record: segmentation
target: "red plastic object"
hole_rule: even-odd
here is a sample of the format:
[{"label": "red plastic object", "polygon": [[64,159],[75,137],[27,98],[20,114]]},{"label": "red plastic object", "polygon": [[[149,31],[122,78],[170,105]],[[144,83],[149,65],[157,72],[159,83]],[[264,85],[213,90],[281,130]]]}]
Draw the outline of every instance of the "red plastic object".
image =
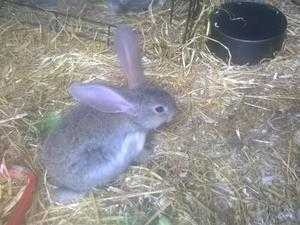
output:
[{"label": "red plastic object", "polygon": [[26,213],[31,206],[32,200],[32,196],[35,190],[37,182],[37,179],[35,175],[29,170],[22,167],[16,166],[13,167],[7,170],[4,170],[5,166],[6,165],[0,164],[0,176],[13,178],[14,179],[26,179],[26,187],[21,197],[16,205],[15,209],[8,217],[7,223],[4,225],[20,225],[24,223],[25,221],[25,217]]}]

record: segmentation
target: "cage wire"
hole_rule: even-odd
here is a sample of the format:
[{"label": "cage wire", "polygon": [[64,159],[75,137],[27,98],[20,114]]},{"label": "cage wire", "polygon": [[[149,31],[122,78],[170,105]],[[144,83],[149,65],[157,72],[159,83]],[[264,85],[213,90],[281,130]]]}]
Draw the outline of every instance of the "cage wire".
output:
[{"label": "cage wire", "polygon": [[[109,14],[105,14],[106,10],[102,8],[103,17],[97,20],[96,20],[67,11],[65,12],[53,9],[48,9],[40,7],[28,1],[4,0],[0,4],[0,11],[2,8],[2,12],[0,18],[8,18],[10,14],[14,14],[16,19],[20,22],[34,26],[47,26],[52,31],[59,33],[61,30],[66,29],[70,26],[78,26],[74,33],[76,35],[84,38],[105,41],[109,46],[111,35],[111,29],[116,27],[118,23],[122,21],[121,17],[119,18],[114,17],[112,22],[109,21],[113,18]],[[187,2],[188,6],[186,14],[182,19],[185,23],[184,33],[182,35],[182,42],[183,44],[192,38],[197,30],[197,20],[199,20],[199,16],[207,6],[205,1],[201,0],[178,1],[174,0],[171,0],[166,4],[169,8],[170,24],[172,24],[174,17],[175,8],[182,5],[182,2]]]}]

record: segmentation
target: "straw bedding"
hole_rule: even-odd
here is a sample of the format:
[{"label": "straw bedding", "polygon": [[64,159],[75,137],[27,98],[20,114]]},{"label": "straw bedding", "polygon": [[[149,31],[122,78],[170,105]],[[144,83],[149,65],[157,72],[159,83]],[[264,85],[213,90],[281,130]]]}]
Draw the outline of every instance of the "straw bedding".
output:
[{"label": "straw bedding", "polygon": [[[273,1],[268,2],[278,7],[287,15],[288,23],[287,39],[284,48],[275,59],[267,60],[256,66],[236,66],[228,65],[213,56],[205,47],[207,19],[210,9],[220,1],[203,1],[200,12],[190,25],[188,39],[183,43],[188,5],[186,1],[176,1],[171,23],[169,7],[135,15],[108,18],[102,1],[96,4],[105,12],[101,13],[88,6],[78,14],[76,7],[68,12],[75,17],[68,17],[8,3],[2,3],[0,23],[0,156],[6,165],[19,165],[32,169],[39,177],[39,184],[31,209],[27,215],[27,224],[200,224],[252,225],[267,224],[297,224],[299,220],[299,160],[299,151],[293,138],[300,125],[300,57],[300,10],[289,1]],[[138,31],[144,56],[143,60],[147,81],[165,88],[175,97],[180,111],[173,123],[155,132],[148,144],[153,151],[144,164],[133,166],[112,183],[89,194],[78,203],[64,206],[51,203],[45,173],[37,162],[39,138],[46,132],[45,119],[54,118],[60,112],[74,103],[66,91],[69,83],[74,80],[90,81],[97,80],[116,85],[126,84],[111,45],[111,35],[114,30],[114,23],[127,22]],[[20,190],[20,185],[12,185],[1,179],[0,211],[15,200],[16,187]],[[4,223],[6,217],[2,216],[0,223]],[[112,26],[102,24],[103,20]]]}]

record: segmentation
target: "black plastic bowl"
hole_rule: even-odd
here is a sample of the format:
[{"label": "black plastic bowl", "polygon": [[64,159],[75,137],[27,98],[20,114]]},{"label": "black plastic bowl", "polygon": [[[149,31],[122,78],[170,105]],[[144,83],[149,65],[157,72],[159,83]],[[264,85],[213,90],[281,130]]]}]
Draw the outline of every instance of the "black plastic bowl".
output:
[{"label": "black plastic bowl", "polygon": [[[251,2],[236,2],[234,3],[228,3],[221,5],[219,9],[214,10],[210,18],[211,25],[210,34],[210,38],[217,40],[224,45],[230,50],[232,63],[241,65],[248,64],[256,64],[265,58],[273,58],[275,53],[281,49],[285,36],[287,25],[287,20],[283,13],[274,7],[269,5]],[[228,51],[223,46],[216,42],[208,39],[207,44],[210,50],[225,61],[228,62],[229,58]]]}]

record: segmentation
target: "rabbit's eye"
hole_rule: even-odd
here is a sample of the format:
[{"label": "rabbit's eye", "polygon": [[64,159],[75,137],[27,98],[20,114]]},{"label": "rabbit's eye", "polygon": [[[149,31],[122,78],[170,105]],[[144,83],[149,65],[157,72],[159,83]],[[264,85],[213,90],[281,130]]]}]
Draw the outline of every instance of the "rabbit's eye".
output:
[{"label": "rabbit's eye", "polygon": [[155,112],[160,113],[164,112],[165,110],[166,109],[162,106],[159,106],[155,107]]}]

